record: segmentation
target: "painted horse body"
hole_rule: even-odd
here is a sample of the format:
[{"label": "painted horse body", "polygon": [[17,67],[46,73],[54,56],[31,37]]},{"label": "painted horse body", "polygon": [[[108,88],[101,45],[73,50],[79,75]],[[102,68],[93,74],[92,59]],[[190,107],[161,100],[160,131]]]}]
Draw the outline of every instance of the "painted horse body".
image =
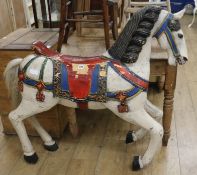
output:
[{"label": "painted horse body", "polygon": [[8,64],[4,73],[7,86],[13,97],[18,93],[17,86],[19,87],[22,96],[22,100],[17,108],[9,113],[9,118],[17,132],[23,148],[24,154],[24,159],[29,163],[36,163],[38,158],[28,137],[23,122],[27,117],[40,135],[44,143],[45,148],[50,151],[54,151],[58,148],[55,142],[51,137],[40,125],[35,117],[29,117],[41,112],[48,110],[57,104],[75,108],[80,107],[80,108],[99,109],[107,108],[124,120],[137,125],[143,128],[132,134],[132,142],[140,139],[148,131],[150,134],[150,142],[148,148],[143,156],[138,156],[134,157],[133,166],[133,170],[139,170],[150,163],[159,147],[163,134],[163,128],[154,118],[162,118],[162,112],[147,100],[147,90],[150,71],[150,65],[151,43],[153,37],[156,37],[162,48],[167,50],[169,56],[168,63],[175,66],[177,63],[184,64],[187,60],[187,51],[185,42],[178,20],[183,16],[182,12],[173,15],[157,7],[146,7],[133,16],[133,19],[128,22],[120,36],[113,46],[101,56],[92,58],[82,59],[71,56],[65,56],[56,52],[50,52],[42,45],[36,48],[36,54],[30,55],[23,59],[15,59]]}]

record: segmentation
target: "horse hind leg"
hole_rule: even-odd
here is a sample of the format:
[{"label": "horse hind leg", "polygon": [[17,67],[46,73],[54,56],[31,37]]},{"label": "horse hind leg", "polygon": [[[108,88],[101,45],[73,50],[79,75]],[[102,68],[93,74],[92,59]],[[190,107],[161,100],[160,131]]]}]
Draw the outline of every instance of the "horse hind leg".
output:
[{"label": "horse hind leg", "polygon": [[31,116],[33,117],[28,118],[28,122],[32,125],[40,136],[44,143],[44,148],[49,151],[56,151],[58,149],[58,145],[57,144],[52,138],[40,124],[35,116]]},{"label": "horse hind leg", "polygon": [[48,110],[56,104],[51,102],[50,105],[50,106],[45,104],[45,106],[40,105],[40,103],[38,102],[34,102],[23,99],[17,108],[9,113],[9,118],[18,135],[19,138],[23,149],[25,161],[29,163],[34,164],[38,161],[38,157],[35,151],[34,150],[32,145],[27,135],[27,133],[24,125],[23,120],[31,116],[44,111]]},{"label": "horse hind leg", "polygon": [[[153,104],[147,99],[146,104],[145,102],[144,108],[148,114],[156,120],[160,122],[161,118],[162,120],[163,115],[163,111],[158,108],[158,107]],[[145,136],[147,132],[148,131],[143,128],[141,128],[136,131],[132,131],[134,130],[128,131],[128,132],[126,136],[125,142],[126,144],[135,142],[136,141],[141,139]]]}]

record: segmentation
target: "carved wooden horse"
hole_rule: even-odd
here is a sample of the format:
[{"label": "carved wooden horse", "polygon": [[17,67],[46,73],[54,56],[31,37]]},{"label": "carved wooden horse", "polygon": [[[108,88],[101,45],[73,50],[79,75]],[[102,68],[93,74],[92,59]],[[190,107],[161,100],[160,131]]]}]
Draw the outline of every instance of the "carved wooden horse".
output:
[{"label": "carved wooden horse", "polygon": [[178,20],[182,17],[183,13],[172,14],[157,7],[147,7],[133,15],[132,19],[128,22],[120,36],[114,45],[106,52],[102,56],[90,58],[82,58],[60,54],[54,51],[50,51],[39,42],[34,45],[37,54],[33,54],[28,56],[23,59],[18,58],[9,62],[4,73],[7,86],[14,100],[18,94],[22,94],[22,100],[16,109],[10,112],[9,118],[15,129],[21,142],[24,153],[24,159],[29,163],[36,163],[38,158],[28,137],[23,122],[23,120],[28,118],[43,140],[45,149],[50,151],[54,151],[59,147],[51,137],[41,126],[33,115],[48,110],[57,104],[61,104],[68,107],[77,108],[102,109],[107,108],[124,120],[137,125],[143,128],[132,134],[133,140],[135,141],[144,135],[147,130],[150,134],[150,142],[148,148],[143,156],[138,156],[134,157],[133,166],[133,170],[137,170],[149,164],[153,158],[160,145],[163,134],[163,128],[154,118],[162,116],[162,112],[147,100],[147,92],[150,69],[151,39],[156,37],[161,47],[167,50],[169,57],[168,61],[170,65],[183,64],[187,61],[187,51],[185,42],[181,28]]}]

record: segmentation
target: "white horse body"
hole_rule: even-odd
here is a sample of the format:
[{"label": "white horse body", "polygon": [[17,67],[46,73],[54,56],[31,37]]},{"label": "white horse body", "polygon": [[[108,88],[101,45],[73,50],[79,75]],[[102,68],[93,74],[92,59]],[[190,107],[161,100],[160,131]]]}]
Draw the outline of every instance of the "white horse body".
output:
[{"label": "white horse body", "polygon": [[[88,102],[88,109],[102,109],[107,108],[121,118],[127,121],[138,125],[143,128],[133,136],[135,141],[144,135],[145,130],[150,132],[151,138],[149,146],[143,157],[138,157],[138,168],[141,168],[149,163],[158,149],[163,135],[163,127],[151,117],[161,117],[163,113],[150,103],[147,100],[147,92],[142,92],[135,97],[128,99],[127,103],[129,107],[129,112],[125,113],[119,113],[117,107],[120,102],[113,100],[109,100],[105,103],[95,102]],[[34,162],[28,159],[28,157],[32,158],[33,155],[35,159],[35,152],[27,136],[22,120],[40,112],[48,110],[57,104],[61,104],[68,107],[77,108],[77,104],[64,98],[54,97],[52,92],[48,91],[44,91],[45,98],[45,102],[38,102],[35,97],[38,90],[25,84],[22,94],[22,101],[16,110],[12,111],[9,115],[9,117],[18,134],[23,147],[23,149],[26,161],[30,163]],[[168,14],[168,12],[162,10],[157,21],[140,53],[137,62],[132,64],[127,64],[128,68],[137,75],[145,80],[149,80],[150,70],[151,41],[154,34],[165,18]],[[107,80],[107,91],[113,92],[127,90],[131,88],[131,84],[118,75],[112,68],[108,67]],[[15,76],[16,76],[19,64],[22,69],[35,55],[30,55],[23,59],[18,59],[9,63],[5,71],[8,87],[11,74],[10,70],[15,68]],[[28,68],[25,75],[34,80],[39,80],[39,75],[42,64],[45,58],[44,56],[39,56]],[[51,146],[55,143],[49,135],[43,129],[36,120],[35,118],[31,118],[31,122],[42,138],[46,146]],[[51,59],[46,64],[43,76],[43,82],[52,83],[53,81],[53,65]],[[176,61],[174,57],[165,35],[163,35],[159,38],[159,42],[162,47],[167,49],[169,56],[169,62],[171,65],[175,65]],[[187,57],[187,53],[184,41],[183,43],[179,44],[179,50],[182,57]],[[112,59],[107,51],[104,55]],[[13,86],[10,88],[17,88]]]}]

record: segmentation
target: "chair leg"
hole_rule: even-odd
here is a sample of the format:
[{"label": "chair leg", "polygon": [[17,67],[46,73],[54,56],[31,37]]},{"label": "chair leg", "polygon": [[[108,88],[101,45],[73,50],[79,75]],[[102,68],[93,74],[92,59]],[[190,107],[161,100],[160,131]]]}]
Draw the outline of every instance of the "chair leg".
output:
[{"label": "chair leg", "polygon": [[112,12],[113,10],[112,15],[112,19],[113,23],[112,30],[113,39],[116,40],[118,36],[118,28],[117,24],[118,14],[118,5],[116,4],[114,4],[112,8],[113,8]]},{"label": "chair leg", "polygon": [[104,27],[105,39],[106,49],[109,49],[110,45],[109,29],[109,17],[108,6],[106,0],[103,0],[103,15]]},{"label": "chair leg", "polygon": [[119,22],[118,27],[119,28],[123,27],[122,26],[123,17],[124,13],[124,5],[125,1],[123,0],[122,0],[120,10]]},{"label": "chair leg", "polygon": [[65,29],[64,34],[63,43],[66,43],[66,45],[68,40],[70,28],[70,24],[67,23]]},{"label": "chair leg", "polygon": [[60,28],[59,32],[59,36],[58,40],[57,49],[58,52],[62,52],[61,51],[62,46],[65,33],[65,22],[67,11],[66,3],[68,3],[64,0],[61,0],[61,10],[60,15],[61,13],[60,18],[60,24],[59,28]]}]

